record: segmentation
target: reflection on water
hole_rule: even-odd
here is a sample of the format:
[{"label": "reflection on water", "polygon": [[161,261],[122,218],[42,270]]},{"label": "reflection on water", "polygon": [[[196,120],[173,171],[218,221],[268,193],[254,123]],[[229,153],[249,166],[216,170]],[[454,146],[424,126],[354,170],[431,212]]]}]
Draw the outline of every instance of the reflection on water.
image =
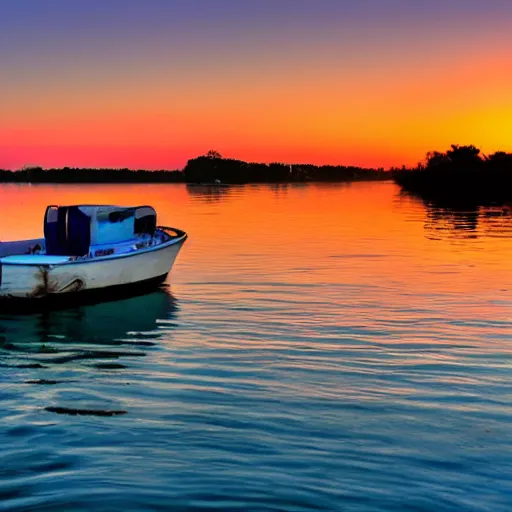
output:
[{"label": "reflection on water", "polygon": [[160,289],[147,295],[99,304],[90,305],[69,309],[50,311],[29,315],[8,315],[0,313],[0,342],[4,347],[21,346],[32,347],[52,341],[56,343],[65,343],[68,348],[70,343],[91,344],[118,344],[120,339],[137,333],[154,331],[157,327],[158,319],[169,318],[175,314],[176,304],[174,297],[166,291]]},{"label": "reflection on water", "polygon": [[[49,386],[81,383],[85,386],[84,377],[88,380],[95,377],[95,371],[124,370],[130,367],[129,360],[146,356],[146,350],[154,346],[162,336],[158,329],[160,321],[170,322],[176,313],[176,302],[172,295],[162,289],[148,295],[106,303],[28,315],[11,315],[0,312],[0,366],[10,374],[9,383],[13,385]],[[106,411],[97,397],[86,395],[86,405],[95,404],[93,408],[84,409],[81,398],[57,400],[57,404],[47,404],[45,410],[67,413],[79,410],[88,414],[101,415]]]},{"label": "reflection on water", "polygon": [[464,209],[427,207],[425,229],[432,238],[448,237],[455,238],[477,238],[482,235],[487,236],[509,237],[512,233],[512,210],[501,207],[474,207],[474,209]]},{"label": "reflection on water", "polygon": [[359,183],[346,186],[333,184],[233,186],[226,194],[192,191],[184,185],[68,186],[1,187],[4,216],[12,221],[1,227],[1,239],[37,236],[48,197],[59,198],[61,203],[100,202],[138,205],[141,195],[158,209],[160,223],[183,228],[191,235],[169,277],[170,288],[145,297],[34,316],[0,315],[0,510],[164,510],[397,511],[511,511],[510,361],[512,354],[512,239],[509,213],[492,208],[436,209],[401,194],[393,183]]},{"label": "reflection on water", "polygon": [[212,185],[190,184],[186,185],[187,192],[192,198],[196,198],[203,201],[208,202],[214,202],[219,201],[229,195],[232,190],[232,186],[224,185]]},{"label": "reflection on water", "polygon": [[489,236],[509,237],[512,233],[512,205],[486,205],[472,204],[456,201],[452,204],[445,203],[435,203],[423,200],[416,196],[401,192],[401,196],[424,205],[426,215],[425,228],[430,238],[437,239],[442,237],[453,238],[471,238],[475,239],[482,235]]}]

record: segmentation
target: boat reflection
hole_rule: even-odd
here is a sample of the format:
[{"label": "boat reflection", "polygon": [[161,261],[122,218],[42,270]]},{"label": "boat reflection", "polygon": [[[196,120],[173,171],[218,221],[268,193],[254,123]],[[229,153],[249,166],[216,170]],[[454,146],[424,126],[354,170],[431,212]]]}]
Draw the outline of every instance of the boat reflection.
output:
[{"label": "boat reflection", "polygon": [[175,297],[165,289],[160,289],[150,294],[109,302],[82,306],[75,308],[41,312],[30,315],[16,315],[0,312],[0,348],[30,352],[39,349],[39,345],[49,343],[63,345],[68,349],[74,346],[86,344],[119,345],[122,339],[132,336],[136,333],[146,333],[145,337],[158,337],[156,331],[160,319],[170,319],[175,316],[177,308]]}]

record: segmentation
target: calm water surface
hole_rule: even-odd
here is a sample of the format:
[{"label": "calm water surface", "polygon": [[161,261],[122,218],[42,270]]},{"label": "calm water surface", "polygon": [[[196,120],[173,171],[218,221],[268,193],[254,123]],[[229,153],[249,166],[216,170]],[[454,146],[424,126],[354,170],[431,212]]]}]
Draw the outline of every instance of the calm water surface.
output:
[{"label": "calm water surface", "polygon": [[[46,203],[104,202],[126,204],[151,203],[158,209],[161,223],[185,229],[190,235],[164,290],[140,298],[21,318],[0,313],[0,510],[339,511],[512,511],[512,216],[503,208],[456,211],[437,211],[401,194],[391,182],[347,185],[259,186],[212,190],[181,185],[113,186],[0,186],[2,210],[1,240],[39,236]],[[48,407],[127,411],[115,417],[74,416],[48,411]]]}]

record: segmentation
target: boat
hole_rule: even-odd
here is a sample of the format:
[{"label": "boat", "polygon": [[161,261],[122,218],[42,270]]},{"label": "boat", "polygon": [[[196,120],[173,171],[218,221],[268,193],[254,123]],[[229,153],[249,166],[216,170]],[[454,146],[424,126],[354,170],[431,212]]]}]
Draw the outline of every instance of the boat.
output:
[{"label": "boat", "polygon": [[51,205],[46,208],[44,219],[44,238],[10,242],[0,242],[0,305],[18,305],[59,303],[70,304],[77,299],[109,300],[113,298],[143,293],[153,289],[165,281],[187,236],[185,232],[176,228],[157,226],[157,213],[151,206],[128,207],[108,205],[82,205],[60,206]]}]

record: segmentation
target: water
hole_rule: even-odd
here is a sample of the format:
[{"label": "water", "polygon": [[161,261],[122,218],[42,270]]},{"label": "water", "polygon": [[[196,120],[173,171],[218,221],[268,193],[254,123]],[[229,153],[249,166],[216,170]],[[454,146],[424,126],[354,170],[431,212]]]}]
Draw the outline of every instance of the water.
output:
[{"label": "water", "polygon": [[[383,511],[512,511],[511,348],[512,322],[512,217],[506,208],[459,211],[428,210],[421,202],[400,195],[393,183],[364,183],[348,185],[262,186],[212,190],[181,185],[113,186],[0,186],[3,218],[1,239],[38,236],[46,203],[104,202],[126,204],[151,203],[158,209],[161,223],[185,229],[190,234],[165,289],[145,297],[28,317],[0,316],[0,510],[56,510]],[[126,412],[112,417],[69,415],[59,407]]]}]

